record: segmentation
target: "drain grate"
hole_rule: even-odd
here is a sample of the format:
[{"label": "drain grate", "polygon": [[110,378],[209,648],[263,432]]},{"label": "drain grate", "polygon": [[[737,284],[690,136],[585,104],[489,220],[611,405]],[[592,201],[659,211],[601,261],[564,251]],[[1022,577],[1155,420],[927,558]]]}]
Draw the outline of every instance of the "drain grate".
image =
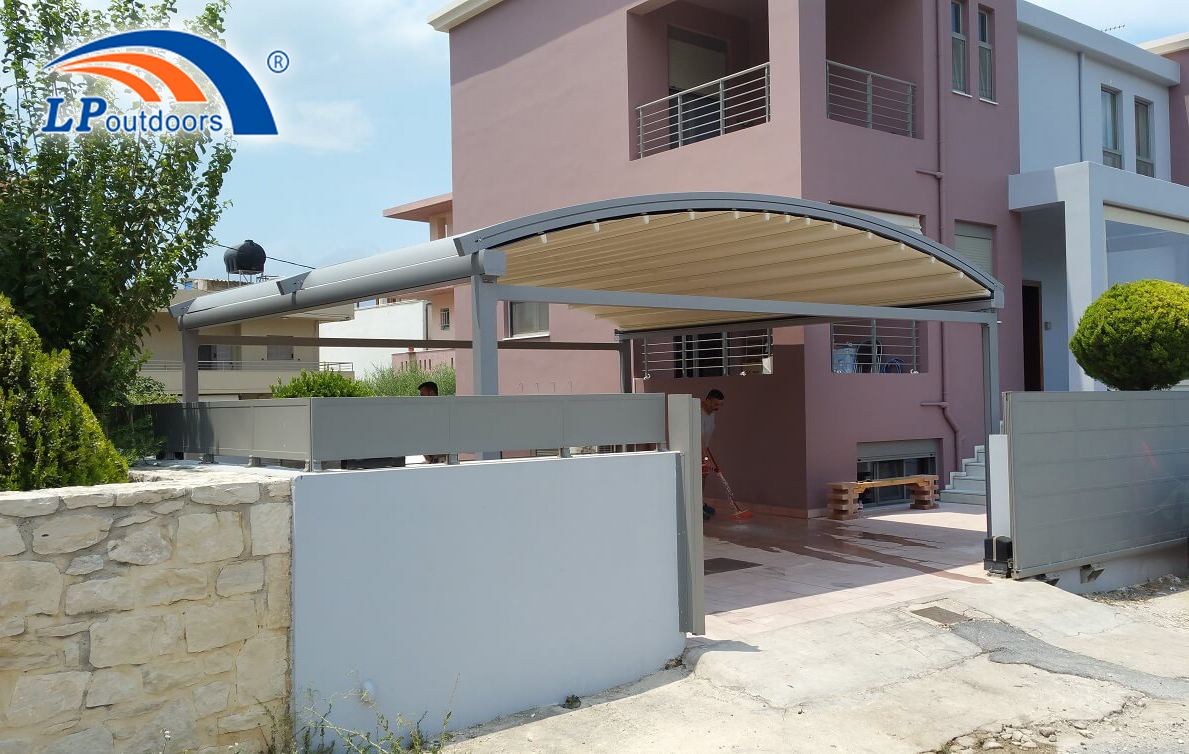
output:
[{"label": "drain grate", "polygon": [[717,557],[704,560],[704,574],[709,575],[758,567],[762,564],[722,557]]},{"label": "drain grate", "polygon": [[911,612],[934,622],[947,626],[972,620],[968,617],[940,607],[933,606],[911,611]]}]

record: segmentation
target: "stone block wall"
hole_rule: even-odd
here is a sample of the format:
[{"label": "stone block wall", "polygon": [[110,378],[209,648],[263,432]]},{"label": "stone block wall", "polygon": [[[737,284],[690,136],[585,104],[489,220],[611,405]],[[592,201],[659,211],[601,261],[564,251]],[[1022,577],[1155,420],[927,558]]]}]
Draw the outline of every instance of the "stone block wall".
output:
[{"label": "stone block wall", "polygon": [[246,473],[164,473],[157,481],[0,494],[0,754],[154,754],[187,751],[226,754],[228,745],[241,743],[244,754],[262,751],[271,723],[266,705],[276,712],[290,689],[292,503],[290,478]]}]

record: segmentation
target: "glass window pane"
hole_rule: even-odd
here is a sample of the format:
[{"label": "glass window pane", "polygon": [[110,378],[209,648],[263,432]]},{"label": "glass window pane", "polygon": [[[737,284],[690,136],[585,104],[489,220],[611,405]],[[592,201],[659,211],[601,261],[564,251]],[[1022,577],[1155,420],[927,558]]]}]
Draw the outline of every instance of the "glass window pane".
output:
[{"label": "glass window pane", "polygon": [[981,99],[994,100],[994,95],[993,55],[991,47],[985,46],[981,46],[979,50],[979,61],[980,65],[979,74],[980,95]]},{"label": "glass window pane", "polygon": [[1136,123],[1136,144],[1137,156],[1147,159],[1151,158],[1151,107],[1149,103],[1143,102],[1137,102],[1135,107]]},{"label": "glass window pane", "polygon": [[548,304],[532,302],[511,302],[509,306],[509,335],[516,335],[548,332]]},{"label": "glass window pane", "polygon": [[965,40],[955,37],[952,41],[952,88],[956,91],[964,93],[968,93],[967,62],[966,44]]},{"label": "glass window pane", "polygon": [[961,2],[951,2],[951,28],[953,33],[958,34],[963,34],[963,8]]},{"label": "glass window pane", "polygon": [[1118,150],[1117,110],[1117,93],[1103,89],[1102,94],[1102,112],[1103,146],[1108,149]]},{"label": "glass window pane", "polygon": [[979,11],[979,41],[985,43],[990,43],[990,31],[989,14],[984,11]]}]

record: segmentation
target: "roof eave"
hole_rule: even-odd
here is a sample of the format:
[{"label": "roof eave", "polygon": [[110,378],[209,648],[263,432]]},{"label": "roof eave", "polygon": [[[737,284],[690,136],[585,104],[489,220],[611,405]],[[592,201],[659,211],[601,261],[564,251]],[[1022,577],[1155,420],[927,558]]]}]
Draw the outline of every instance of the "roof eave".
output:
[{"label": "roof eave", "polygon": [[430,16],[428,22],[436,31],[449,32],[459,25],[501,3],[504,0],[454,0]]}]

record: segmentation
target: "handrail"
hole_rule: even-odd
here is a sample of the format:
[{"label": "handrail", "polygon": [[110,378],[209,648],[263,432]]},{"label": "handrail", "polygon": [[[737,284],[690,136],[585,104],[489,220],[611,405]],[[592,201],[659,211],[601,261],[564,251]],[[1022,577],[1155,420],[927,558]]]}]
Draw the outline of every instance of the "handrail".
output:
[{"label": "handrail", "polygon": [[644,157],[656,152],[669,150],[770,121],[770,68],[767,62],[637,106],[637,157]]},{"label": "handrail", "polygon": [[827,100],[827,117],[833,120],[904,136],[916,137],[916,85],[911,82],[849,65],[827,60],[826,72]]},{"label": "handrail", "polygon": [[864,69],[832,61],[827,61],[828,65],[834,67],[841,68],[866,75],[870,74],[881,79],[898,83],[915,88],[916,83],[900,79]]},{"label": "handrail", "polygon": [[[320,371],[353,371],[353,362],[277,360],[200,360],[197,367],[203,371],[297,371],[301,370]],[[184,367],[184,362],[179,360],[149,360],[141,366],[141,371],[181,371]]]},{"label": "handrail", "polygon": [[667,101],[726,81],[750,73],[766,69],[770,63],[764,63],[741,71],[710,81],[644,104],[637,107],[638,110],[662,103]]}]

